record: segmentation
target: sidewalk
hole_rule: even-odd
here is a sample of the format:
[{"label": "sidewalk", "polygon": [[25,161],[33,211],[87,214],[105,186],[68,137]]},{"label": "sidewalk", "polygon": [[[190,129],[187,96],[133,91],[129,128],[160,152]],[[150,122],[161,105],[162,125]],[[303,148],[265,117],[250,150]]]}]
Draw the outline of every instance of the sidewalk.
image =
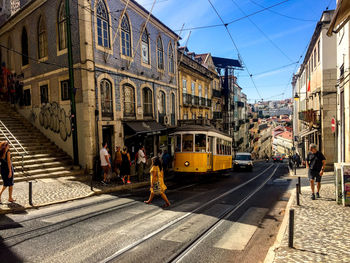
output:
[{"label": "sidewalk", "polygon": [[[311,191],[309,186],[302,187],[302,194],[300,197],[300,202],[301,206],[296,206],[296,202],[295,195],[293,194],[287,207],[284,221],[281,226],[275,245],[270,250],[264,262],[284,263],[295,262],[350,262],[350,240],[349,236],[350,230],[350,207],[344,207],[336,204],[335,199],[335,187],[332,181],[333,177],[328,174],[324,177],[326,183],[323,184],[320,191],[321,199],[311,200]],[[289,213],[289,207],[295,210],[294,248],[288,248],[288,235]],[[302,185],[307,183],[307,179],[302,177]],[[306,174],[300,170],[298,176]]]},{"label": "sidewalk", "polygon": [[77,177],[71,176],[73,177],[66,177],[51,179],[52,178],[44,179],[38,179],[32,182],[32,197],[33,207],[29,203],[29,182],[18,182],[14,184],[13,195],[17,202],[13,203],[8,203],[8,188],[6,189],[1,198],[2,204],[0,204],[0,214],[2,214],[25,210],[31,208],[36,208],[48,205],[60,203],[85,198],[90,196],[124,190],[133,191],[131,190],[149,185],[149,181],[139,182],[123,185],[124,184],[114,182],[106,186],[99,182],[93,182],[93,192],[90,186],[91,180],[90,182],[91,177],[87,176]]}]

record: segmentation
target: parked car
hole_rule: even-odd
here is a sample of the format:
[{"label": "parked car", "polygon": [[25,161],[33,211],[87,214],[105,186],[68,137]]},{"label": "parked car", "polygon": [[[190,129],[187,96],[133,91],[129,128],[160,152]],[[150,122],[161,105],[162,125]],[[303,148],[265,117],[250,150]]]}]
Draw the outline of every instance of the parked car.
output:
[{"label": "parked car", "polygon": [[283,158],[281,156],[277,155],[274,155],[276,156],[272,156],[274,157],[272,158],[274,162],[283,162]]},{"label": "parked car", "polygon": [[252,171],[253,167],[253,163],[251,153],[239,152],[238,153],[237,152],[233,161],[233,168],[236,170],[241,169],[245,169],[251,171]]}]

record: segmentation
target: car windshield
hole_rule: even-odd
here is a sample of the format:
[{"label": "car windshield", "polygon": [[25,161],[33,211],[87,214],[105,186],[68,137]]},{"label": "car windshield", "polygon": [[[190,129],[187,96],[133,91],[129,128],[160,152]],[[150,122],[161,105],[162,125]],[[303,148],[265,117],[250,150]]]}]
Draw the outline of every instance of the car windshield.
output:
[{"label": "car windshield", "polygon": [[249,155],[236,155],[235,160],[251,160],[251,156]]}]

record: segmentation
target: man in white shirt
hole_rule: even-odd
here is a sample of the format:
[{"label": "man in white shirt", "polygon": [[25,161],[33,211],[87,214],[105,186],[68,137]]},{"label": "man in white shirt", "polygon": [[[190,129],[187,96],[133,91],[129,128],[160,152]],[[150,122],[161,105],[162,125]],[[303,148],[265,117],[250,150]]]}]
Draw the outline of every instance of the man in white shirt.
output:
[{"label": "man in white shirt", "polygon": [[111,167],[111,165],[109,159],[109,154],[107,150],[107,142],[105,142],[102,144],[102,148],[100,151],[100,156],[101,166],[103,170],[104,174],[104,177],[102,182],[103,184],[107,184],[107,182],[109,170]]},{"label": "man in white shirt", "polygon": [[143,180],[145,164],[146,164],[146,155],[144,150],[144,146],[141,146],[137,154],[138,154],[137,162],[138,168],[138,180],[141,181]]}]

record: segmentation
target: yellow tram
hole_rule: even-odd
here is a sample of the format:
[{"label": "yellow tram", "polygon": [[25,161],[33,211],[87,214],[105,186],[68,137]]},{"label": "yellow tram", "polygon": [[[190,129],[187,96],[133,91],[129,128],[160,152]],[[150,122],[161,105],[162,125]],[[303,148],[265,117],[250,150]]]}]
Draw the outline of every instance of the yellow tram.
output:
[{"label": "yellow tram", "polygon": [[177,128],[173,134],[171,135],[175,137],[174,171],[177,173],[207,173],[230,169],[232,168],[232,138],[224,133],[209,126],[190,125]]}]

